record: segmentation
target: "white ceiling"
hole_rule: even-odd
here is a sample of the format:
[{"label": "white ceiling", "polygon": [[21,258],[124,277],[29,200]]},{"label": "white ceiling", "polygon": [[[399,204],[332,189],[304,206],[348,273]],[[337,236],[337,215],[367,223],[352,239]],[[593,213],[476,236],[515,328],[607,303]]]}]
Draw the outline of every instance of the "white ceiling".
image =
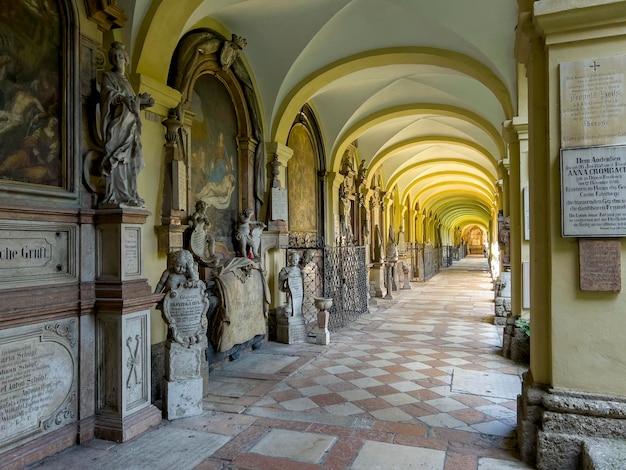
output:
[{"label": "white ceiling", "polygon": [[288,129],[298,110],[307,102],[312,106],[319,120],[327,155],[327,169],[336,172],[343,150],[354,140],[358,140],[359,157],[366,160],[371,171],[381,168],[385,184],[396,184],[400,196],[428,211],[430,205],[449,223],[462,226],[480,220],[486,225],[495,206],[496,180],[501,178],[498,162],[506,157],[500,135],[502,123],[514,116],[516,103],[516,65],[513,52],[517,10],[517,0],[162,0],[158,5],[146,0],[118,1],[127,11],[132,29],[123,33],[132,42],[143,31],[160,26],[152,23],[157,9],[187,6],[184,27],[170,31],[178,37],[208,20],[248,40],[243,55],[257,86],[268,139],[284,143]]}]

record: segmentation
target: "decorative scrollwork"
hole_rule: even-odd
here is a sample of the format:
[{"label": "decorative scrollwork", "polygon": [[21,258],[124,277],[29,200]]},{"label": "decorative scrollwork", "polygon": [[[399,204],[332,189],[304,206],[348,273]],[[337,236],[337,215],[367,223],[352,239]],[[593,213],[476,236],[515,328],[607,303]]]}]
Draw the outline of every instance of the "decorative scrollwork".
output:
[{"label": "decorative scrollwork", "polygon": [[48,419],[44,421],[43,426],[46,431],[53,425],[59,426],[65,422],[69,419],[73,419],[75,416],[73,404],[77,396],[77,394],[74,390],[70,395],[64,407],[55,414]]},{"label": "decorative scrollwork", "polygon": [[68,323],[62,323],[58,322],[54,324],[49,324],[45,325],[45,330],[49,331],[67,339],[67,340],[72,347],[76,345],[75,327],[76,321],[71,319]]}]

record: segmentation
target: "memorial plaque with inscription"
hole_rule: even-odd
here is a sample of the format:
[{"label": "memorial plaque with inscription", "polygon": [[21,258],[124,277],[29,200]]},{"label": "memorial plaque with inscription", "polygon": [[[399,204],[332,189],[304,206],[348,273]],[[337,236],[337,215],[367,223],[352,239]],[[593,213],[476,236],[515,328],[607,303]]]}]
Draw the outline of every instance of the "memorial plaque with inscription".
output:
[{"label": "memorial plaque with inscription", "polygon": [[271,220],[279,220],[288,221],[288,193],[286,189],[282,188],[271,188]]},{"label": "memorial plaque with inscription", "polygon": [[76,393],[78,328],[76,320],[64,320],[55,322],[8,329],[0,331],[0,447],[4,450],[20,445],[32,439],[59,428],[76,419],[77,405]]},{"label": "memorial plaque with inscription", "polygon": [[23,223],[16,221],[9,224],[0,224],[0,288],[5,289],[25,286],[54,284],[67,281],[76,277],[77,264],[76,226],[42,224],[34,222]]},{"label": "memorial plaque with inscription", "polygon": [[621,244],[620,240],[589,240],[579,239],[580,290],[585,291],[604,291],[617,292],[621,291]]},{"label": "memorial plaque with inscription", "polygon": [[562,236],[567,237],[619,237],[626,236],[626,146],[608,146],[574,149],[562,149],[561,154],[561,188]]},{"label": "memorial plaque with inscription", "polygon": [[625,94],[626,78],[626,56],[599,58],[560,64],[561,110],[561,147],[566,148],[599,145],[611,145],[626,144],[626,129],[623,124],[626,119],[626,98]]},{"label": "memorial plaque with inscription", "polygon": [[171,331],[172,340],[182,345],[187,346],[200,342],[206,334],[208,322],[206,314],[209,307],[209,301],[205,293],[205,284],[201,281],[189,281],[193,285],[189,287],[184,285],[169,291],[164,298],[162,311],[166,321]]}]

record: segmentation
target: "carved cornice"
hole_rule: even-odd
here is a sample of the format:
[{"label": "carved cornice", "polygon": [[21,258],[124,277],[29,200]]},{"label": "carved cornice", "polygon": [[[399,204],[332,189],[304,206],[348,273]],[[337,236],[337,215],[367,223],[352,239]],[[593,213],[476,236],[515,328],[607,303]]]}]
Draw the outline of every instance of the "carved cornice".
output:
[{"label": "carved cornice", "polygon": [[96,23],[101,31],[108,31],[114,29],[123,27],[128,19],[123,8],[117,5],[117,0],[85,0],[85,4],[88,18]]}]

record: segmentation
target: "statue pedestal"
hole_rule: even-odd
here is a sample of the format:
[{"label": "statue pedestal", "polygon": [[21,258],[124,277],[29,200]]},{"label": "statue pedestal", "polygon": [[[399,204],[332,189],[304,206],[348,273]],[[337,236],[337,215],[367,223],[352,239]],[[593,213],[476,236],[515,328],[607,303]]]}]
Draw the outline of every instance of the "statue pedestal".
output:
[{"label": "statue pedestal", "polygon": [[287,316],[285,306],[281,306],[276,309],[277,325],[277,341],[281,343],[290,344],[298,342],[305,342],[307,337],[306,327],[304,318],[301,314],[296,316]]},{"label": "statue pedestal", "polygon": [[384,271],[385,273],[385,267],[384,263],[374,263],[371,268],[371,273],[375,297],[383,298],[386,293]]},{"label": "statue pedestal", "polygon": [[96,413],[94,435],[99,438],[124,443],[161,422],[161,412],[151,404],[150,329],[150,308],[161,298],[161,294],[153,294],[143,274],[142,231],[145,222],[150,213],[140,209],[117,209],[99,210],[95,215],[96,231],[96,339]]},{"label": "statue pedestal", "polygon": [[164,397],[163,406],[166,419],[171,420],[195,416],[202,414],[203,380],[201,373],[201,358],[204,344],[200,343],[187,347],[176,343],[168,342],[166,349],[164,387]]}]

